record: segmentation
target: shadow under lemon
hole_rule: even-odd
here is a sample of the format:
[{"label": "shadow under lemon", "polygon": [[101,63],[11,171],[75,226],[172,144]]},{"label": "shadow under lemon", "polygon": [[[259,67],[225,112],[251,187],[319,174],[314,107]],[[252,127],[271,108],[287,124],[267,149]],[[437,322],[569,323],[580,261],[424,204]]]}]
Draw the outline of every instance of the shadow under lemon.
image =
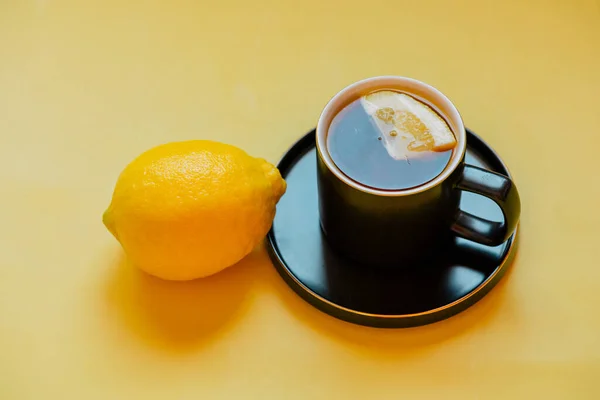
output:
[{"label": "shadow under lemon", "polygon": [[215,338],[232,327],[247,306],[246,297],[253,282],[257,265],[270,262],[261,249],[256,249],[237,264],[209,277],[185,282],[165,281],[147,274],[130,264],[122,251],[111,273],[106,289],[107,300],[111,310],[115,312],[125,327],[138,337],[150,344],[170,350],[183,350],[199,346]]}]

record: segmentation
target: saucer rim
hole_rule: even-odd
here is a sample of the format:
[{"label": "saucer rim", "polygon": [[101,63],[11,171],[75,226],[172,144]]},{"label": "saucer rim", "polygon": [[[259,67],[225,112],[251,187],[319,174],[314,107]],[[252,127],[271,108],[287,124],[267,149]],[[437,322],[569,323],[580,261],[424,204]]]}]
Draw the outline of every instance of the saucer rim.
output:
[{"label": "saucer rim", "polygon": [[[280,255],[272,227],[267,234],[268,252],[276,270],[289,287],[304,300],[319,310],[336,318],[349,322],[361,325],[384,328],[396,328],[420,326],[444,320],[463,311],[484,297],[498,282],[512,263],[517,251],[520,226],[520,222],[508,240],[509,244],[502,261],[491,274],[473,290],[450,303],[432,309],[410,314],[377,314],[351,309],[333,302],[316,293],[297,278],[289,269]],[[301,137],[288,148],[277,164],[279,170],[290,168],[294,164],[289,162],[302,157],[307,147],[303,142],[311,140],[311,136],[315,135],[315,128]],[[513,175],[497,152],[478,135],[466,127],[467,141],[467,147],[483,147],[495,157],[497,162],[506,172],[508,177],[513,179]],[[469,142],[468,138],[475,139],[477,145]],[[297,147],[302,147],[298,153]]]}]

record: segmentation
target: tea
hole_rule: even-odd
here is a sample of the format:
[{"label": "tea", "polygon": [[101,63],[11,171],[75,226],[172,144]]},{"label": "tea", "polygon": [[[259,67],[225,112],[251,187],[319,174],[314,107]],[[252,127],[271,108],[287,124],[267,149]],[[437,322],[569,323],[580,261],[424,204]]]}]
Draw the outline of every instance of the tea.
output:
[{"label": "tea", "polygon": [[406,94],[390,90],[382,90],[371,93],[353,101],[338,112],[329,126],[327,137],[327,149],[336,166],[348,177],[361,184],[372,188],[384,190],[403,190],[417,187],[431,181],[443,171],[451,158],[456,139],[445,120],[426,104]]}]

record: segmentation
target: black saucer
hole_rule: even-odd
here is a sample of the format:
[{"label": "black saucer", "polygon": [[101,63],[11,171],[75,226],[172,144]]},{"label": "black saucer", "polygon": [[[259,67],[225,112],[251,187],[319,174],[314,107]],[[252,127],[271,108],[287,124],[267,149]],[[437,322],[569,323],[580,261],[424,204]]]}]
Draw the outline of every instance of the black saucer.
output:
[{"label": "black saucer", "polygon": [[[322,234],[319,223],[316,174],[315,130],[301,138],[284,156],[278,166],[288,185],[287,191],[277,206],[277,213],[267,239],[271,256],[279,273],[290,287],[310,304],[335,317],[358,324],[379,327],[406,327],[422,325],[442,320],[464,310],[487,294],[505,273],[515,252],[517,231],[502,246],[490,247],[457,238],[449,249],[436,249],[442,253],[436,262],[405,269],[379,269],[353,264],[331,250]],[[465,161],[509,176],[509,172],[497,154],[478,136],[467,130],[468,147]],[[476,215],[501,222],[503,217],[499,207],[487,198],[469,193],[462,193],[461,208]]]}]

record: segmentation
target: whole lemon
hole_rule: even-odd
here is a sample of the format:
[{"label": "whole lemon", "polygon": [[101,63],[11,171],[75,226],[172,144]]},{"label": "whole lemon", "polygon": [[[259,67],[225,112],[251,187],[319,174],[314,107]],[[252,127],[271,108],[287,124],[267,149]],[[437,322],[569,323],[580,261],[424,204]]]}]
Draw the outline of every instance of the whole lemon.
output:
[{"label": "whole lemon", "polygon": [[103,215],[104,224],[120,243],[133,264],[150,274],[168,280],[188,280],[207,276],[218,272],[242,259],[262,240],[270,228],[274,217],[276,204],[286,189],[286,184],[275,167],[262,159],[252,157],[238,147],[207,140],[195,140],[164,144],[146,151],[125,167],[118,179],[110,205]]}]

